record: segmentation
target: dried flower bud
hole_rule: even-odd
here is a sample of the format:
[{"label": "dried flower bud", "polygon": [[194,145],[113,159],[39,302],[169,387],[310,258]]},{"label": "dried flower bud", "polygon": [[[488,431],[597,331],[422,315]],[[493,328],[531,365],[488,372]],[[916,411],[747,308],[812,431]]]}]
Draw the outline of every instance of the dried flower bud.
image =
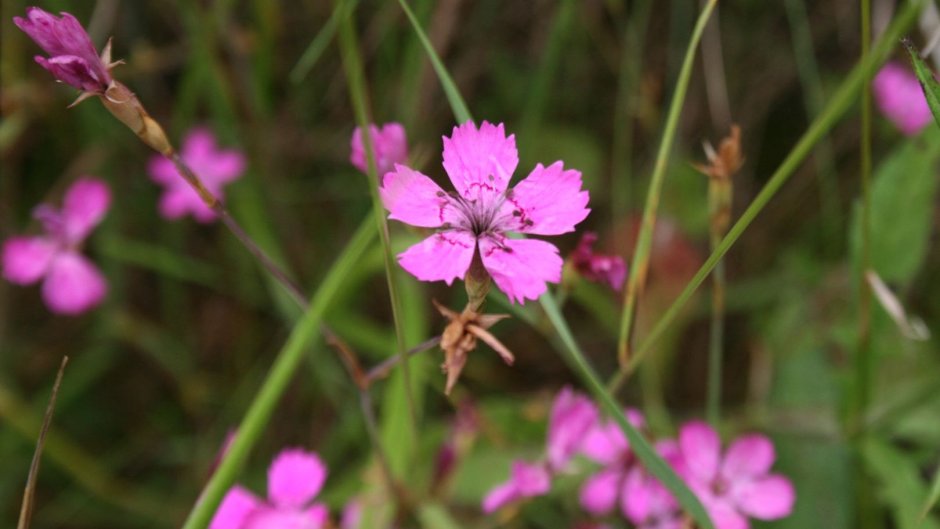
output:
[{"label": "dried flower bud", "polygon": [[514,356],[500,341],[487,330],[497,322],[510,316],[503,314],[480,314],[471,309],[470,304],[459,314],[441,305],[434,301],[435,306],[443,316],[450,321],[443,331],[440,345],[445,354],[445,360],[441,368],[447,375],[445,393],[449,394],[459,377],[466,363],[468,354],[476,348],[478,339],[482,340],[492,347],[508,365],[512,365],[514,361]]},{"label": "dried flower bud", "polygon": [[720,144],[717,154],[708,142],[704,145],[709,165],[695,164],[697,169],[708,176],[710,180],[709,191],[709,204],[712,234],[721,235],[726,233],[730,224],[733,193],[732,177],[740,168],[743,164],[743,158],[741,152],[740,127],[732,124],[730,134]]},{"label": "dried flower bud", "polygon": [[173,148],[159,124],[151,118],[134,93],[121,83],[113,81],[101,98],[102,103],[115,117],[126,125],[146,144],[155,150],[166,156],[171,156],[174,152]]}]

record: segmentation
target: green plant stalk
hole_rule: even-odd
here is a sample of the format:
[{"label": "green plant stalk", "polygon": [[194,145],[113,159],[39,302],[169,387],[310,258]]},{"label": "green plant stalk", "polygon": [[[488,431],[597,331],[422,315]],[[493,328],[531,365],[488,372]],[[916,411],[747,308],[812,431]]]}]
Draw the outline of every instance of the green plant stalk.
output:
[{"label": "green plant stalk", "polygon": [[624,296],[624,306],[621,318],[618,342],[618,359],[622,367],[626,366],[630,356],[629,345],[638,295],[644,284],[648,270],[653,233],[662,186],[675,136],[679,117],[684,103],[694,61],[695,51],[701,38],[705,26],[718,0],[710,0],[700,14],[688,46],[669,109],[662,139],[656,159],[644,210],[642,222],[632,262],[627,286]]},{"label": "green plant stalk", "polygon": [[363,222],[328,272],[313,297],[310,306],[293,329],[287,341],[281,350],[237,430],[235,438],[184,524],[182,529],[206,529],[224,494],[233,484],[251,449],[263,433],[278,401],[286,389],[304,356],[304,352],[320,333],[320,325],[326,309],[338,292],[346,276],[367,250],[376,231],[371,222]]},{"label": "green plant stalk", "polygon": [[[634,452],[646,468],[664,484],[674,495],[685,510],[705,529],[713,529],[713,525],[704,508],[695,495],[678,477],[665,461],[659,456],[642,436],[627,420],[620,406],[606,390],[575,341],[565,320],[551,294],[547,292],[540,297],[540,302],[557,335],[561,341],[579,375],[585,383],[603,404],[608,413],[613,417],[629,440]],[[449,100],[455,117],[462,122],[472,121],[472,117],[459,91],[434,50],[417,21],[411,14],[405,0],[398,0],[402,7],[406,11],[433,64]],[[505,304],[511,311],[538,330],[538,322],[528,317],[521,307],[511,304]]]},{"label": "green plant stalk", "polygon": [[406,391],[412,431],[417,431],[417,421],[409,363],[406,358],[405,337],[402,318],[402,311],[396,276],[397,263],[393,256],[385,210],[379,195],[380,185],[371,135],[367,132],[372,121],[369,111],[365,87],[365,76],[355,30],[353,17],[348,13],[340,20],[339,35],[341,53],[351,101],[360,130],[368,166],[367,174],[373,213],[384,251],[385,271],[396,337],[396,352],[399,357]]},{"label": "green plant stalk", "polygon": [[[724,340],[724,324],[726,283],[724,261],[719,260],[712,274],[712,307],[710,321],[708,374],[706,408],[706,416],[709,423],[717,429],[720,421],[722,378],[722,364]],[[720,242],[722,236],[721,232],[713,228],[711,236],[711,248],[713,252]]]},{"label": "green plant stalk", "polygon": [[354,10],[359,0],[339,0],[329,18],[308,46],[289,74],[290,81],[295,84],[301,83],[316,63],[336,34],[338,25],[340,20]]},{"label": "green plant stalk", "polygon": [[542,122],[549,90],[558,70],[559,62],[563,56],[564,44],[570,29],[575,7],[573,0],[562,0],[556,8],[547,42],[542,53],[540,65],[528,93],[521,123],[521,132],[523,137],[530,138]]},{"label": "green plant stalk", "polygon": [[[785,5],[791,32],[794,56],[803,91],[807,117],[818,115],[823,108],[825,100],[822,81],[819,74],[819,67],[816,60],[805,7],[802,0],[785,0]],[[820,203],[823,212],[822,217],[825,229],[823,249],[830,252],[836,247],[834,243],[841,238],[841,208],[839,202],[838,186],[836,180],[837,171],[830,139],[826,135],[816,147],[814,155],[820,194]]]},{"label": "green plant stalk", "polygon": [[877,67],[882,63],[899,37],[913,22],[924,0],[915,0],[906,4],[875,46],[866,60],[856,65],[843,82],[819,117],[813,122],[752,202],[661,318],[630,360],[625,370],[620,370],[608,386],[616,389],[644,358],[658,338],[663,334],[708,275],[751,223],[800,165],[816,144],[820,141],[851,106],[863,84],[868,83]]}]

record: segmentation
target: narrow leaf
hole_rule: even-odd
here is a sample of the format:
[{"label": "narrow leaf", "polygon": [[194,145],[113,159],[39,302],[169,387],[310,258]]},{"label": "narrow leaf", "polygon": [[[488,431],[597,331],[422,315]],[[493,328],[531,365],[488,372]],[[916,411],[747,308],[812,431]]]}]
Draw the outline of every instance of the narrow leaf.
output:
[{"label": "narrow leaf", "polygon": [[50,427],[56,399],[65,368],[68,362],[68,357],[64,356],[62,360],[53,386],[50,398],[39,433],[24,492],[17,529],[27,529],[30,524],[33,509],[37,478],[42,453],[47,433]]},{"label": "narrow leaf", "polygon": [[905,38],[902,41],[910,54],[916,75],[920,83],[929,107],[939,127],[940,125],[940,85],[929,68],[920,56],[917,50],[911,41]]},{"label": "narrow leaf", "polygon": [[925,519],[929,512],[940,500],[940,467],[939,465],[934,474],[933,481],[930,492],[927,497],[917,522],[920,523]]}]

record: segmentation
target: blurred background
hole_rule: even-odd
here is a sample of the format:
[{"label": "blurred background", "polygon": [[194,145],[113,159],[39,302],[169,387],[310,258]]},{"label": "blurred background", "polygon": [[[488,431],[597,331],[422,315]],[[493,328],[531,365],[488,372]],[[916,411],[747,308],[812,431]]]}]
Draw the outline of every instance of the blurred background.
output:
[{"label": "blurred background", "polygon": [[[178,528],[202,486],[227,433],[237,425],[297,315],[222,225],[163,220],[156,208],[161,190],[146,174],[151,152],[92,99],[67,110],[76,95],[32,61],[41,50],[11,23],[30,3],[5,0],[1,8],[0,238],[39,231],[30,211],[42,201],[58,203],[68,184],[84,174],[106,179],[115,195],[111,211],[84,248],[107,276],[110,291],[102,307],[78,317],[55,316],[43,305],[37,289],[0,282],[0,521],[13,526],[42,414],[62,355],[70,355],[38,483],[34,528]],[[873,266],[908,311],[935,333],[926,341],[909,340],[876,302],[871,330],[879,369],[866,424],[874,434],[863,446],[850,441],[844,424],[851,394],[858,311],[859,116],[856,105],[799,169],[728,254],[722,431],[765,431],[777,441],[779,471],[794,480],[798,497],[794,515],[772,527],[940,527],[934,516],[918,521],[940,457],[940,248],[937,244],[940,132],[933,125],[916,137],[904,137],[882,116],[874,115]],[[209,126],[224,147],[242,149],[249,161],[246,175],[226,189],[227,205],[258,241],[311,292],[371,209],[367,179],[348,162],[354,119],[327,1],[43,1],[44,10],[71,12],[85,24],[99,49],[113,35],[113,58],[126,60],[113,74],[131,88],[177,144],[192,126]],[[593,212],[582,227],[599,233],[598,250],[629,258],[669,100],[700,4],[689,0],[583,1],[413,0],[412,6],[477,119],[504,123],[519,141],[521,178],[538,162],[562,161],[583,173]],[[734,179],[734,219],[751,201],[859,58],[858,4],[845,0],[725,0],[701,44],[664,186],[648,287],[640,303],[636,339],[640,341],[709,254],[707,180],[692,164],[706,162],[702,142],[719,143],[734,122],[740,125],[745,163]],[[576,381],[548,338],[517,318],[492,329],[518,357],[510,369],[484,346],[473,353],[457,390],[444,398],[439,349],[411,361],[421,436],[411,438],[400,370],[372,391],[393,472],[406,477],[415,497],[439,502],[465,527],[572,527],[578,520],[575,479],[504,520],[482,517],[478,503],[487,489],[506,478],[511,458],[541,451],[551,396]],[[380,503],[382,485],[353,387],[331,348],[319,342],[276,411],[242,478],[252,489],[263,492],[266,464],[286,444],[317,450],[331,467],[323,498],[335,511],[362,490]],[[373,116],[406,126],[413,165],[442,183],[441,139],[456,124],[439,83],[399,3],[362,0],[355,9]],[[619,394],[624,404],[643,409],[656,435],[673,435],[678,422],[704,414],[710,297],[707,282]],[[380,247],[375,244],[347,281],[326,319],[368,366],[391,356],[395,347]],[[558,291],[577,338],[604,377],[614,373],[621,295],[568,271]],[[423,283],[401,273],[408,346],[440,333],[444,324],[430,299],[458,309],[466,300],[462,288]],[[437,452],[459,437],[456,463],[441,478]],[[401,250],[422,235],[392,222],[393,244]],[[873,0],[875,31],[889,22],[894,2]],[[564,256],[575,248],[579,233],[555,239]],[[401,527],[435,527],[406,517]],[[921,45],[927,37],[913,27],[909,35]],[[909,64],[899,45],[895,58]]]}]

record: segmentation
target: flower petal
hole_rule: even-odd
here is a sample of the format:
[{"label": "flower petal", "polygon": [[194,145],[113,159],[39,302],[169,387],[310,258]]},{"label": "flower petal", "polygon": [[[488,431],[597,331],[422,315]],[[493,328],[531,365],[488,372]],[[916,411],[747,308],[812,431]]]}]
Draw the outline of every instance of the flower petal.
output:
[{"label": "flower petal", "polygon": [[785,517],[791,513],[795,500],[795,491],[790,480],[780,475],[772,474],[766,477],[732,486],[731,494],[738,508],[743,512],[755,518],[763,520],[773,520]]},{"label": "flower petal", "polygon": [[499,195],[507,189],[509,181],[518,164],[518,155],[514,134],[506,137],[503,124],[495,125],[484,121],[478,129],[473,122],[469,121],[453,129],[451,137],[443,137],[443,166],[458,193],[468,199],[476,199],[481,197]]},{"label": "flower petal", "polygon": [[326,507],[320,506],[305,510],[294,508],[281,508],[264,506],[250,513],[242,527],[244,529],[319,529],[324,526],[326,519]]},{"label": "flower petal", "polygon": [[43,298],[51,311],[69,315],[78,314],[96,306],[103,298],[108,290],[106,281],[99,271],[89,260],[77,253],[68,251],[59,254],[53,259],[42,287]]},{"label": "flower petal", "polygon": [[542,495],[548,492],[551,486],[551,477],[544,465],[536,463],[528,463],[524,461],[514,461],[512,468],[512,478],[521,497],[532,497]]},{"label": "flower petal", "polygon": [[150,160],[148,164],[148,172],[151,178],[154,182],[168,186],[174,186],[187,185],[171,161],[161,155],[154,155]]},{"label": "flower petal", "polygon": [[568,387],[564,387],[555,399],[552,408],[548,428],[546,457],[551,467],[556,471],[562,470],[580,447],[587,433],[597,422],[599,413],[592,401],[585,396],[575,392]]},{"label": "flower petal", "polygon": [[498,287],[507,295],[511,302],[523,303],[527,299],[535,300],[547,290],[546,282],[556,282],[560,281],[563,262],[555,246],[544,241],[532,239],[511,239],[488,236],[480,239],[479,243],[481,256],[484,265]]},{"label": "flower petal", "polygon": [[63,200],[62,217],[63,228],[67,240],[72,244],[77,244],[84,240],[94,227],[98,225],[109,209],[111,200],[111,194],[108,186],[101,180],[84,176],[78,180],[68,189]]},{"label": "flower petal", "polygon": [[579,497],[580,503],[584,510],[596,516],[601,516],[611,511],[615,506],[620,486],[621,474],[617,468],[609,467],[600,471],[587,479],[582,486]]},{"label": "flower petal", "polygon": [[93,67],[83,58],[72,55],[59,55],[48,59],[41,56],[35,56],[34,60],[49,72],[58,80],[80,90],[91,92],[102,92],[107,88]]},{"label": "flower petal", "polygon": [[519,492],[511,478],[509,481],[498,485],[489,491],[482,501],[482,508],[485,513],[489,514],[514,501],[519,498]]},{"label": "flower petal", "polygon": [[[384,125],[380,128],[375,125],[369,125],[369,131],[378,174],[380,178],[393,169],[396,164],[403,164],[407,162],[408,153],[407,144],[407,139],[404,127],[399,123],[392,122]],[[354,130],[351,140],[351,148],[350,161],[353,165],[364,173],[368,172],[368,164],[360,128],[358,127]]]},{"label": "flower petal", "polygon": [[541,235],[557,235],[573,231],[576,225],[586,218],[590,211],[586,206],[589,200],[589,192],[581,190],[582,183],[580,170],[564,170],[562,162],[557,162],[546,168],[539,163],[528,177],[521,181],[507,194],[507,198],[500,210],[500,222],[506,231],[513,231]]},{"label": "flower petal", "polygon": [[52,241],[41,237],[15,237],[6,241],[3,246],[2,257],[3,277],[14,284],[27,285],[35,282],[45,275],[56,252],[56,246]]},{"label": "flower petal", "polygon": [[383,204],[390,213],[388,218],[419,227],[436,228],[448,223],[456,227],[460,224],[461,216],[454,206],[450,197],[435,183],[428,177],[405,166],[396,165],[394,171],[385,174],[382,186],[379,190]]},{"label": "flower petal", "polygon": [[453,230],[435,234],[412,246],[398,256],[399,264],[407,271],[422,281],[444,281],[449,285],[456,279],[462,279],[470,266],[476,245],[476,241],[471,233],[463,231]]},{"label": "flower petal", "polygon": [[744,435],[732,443],[727,450],[722,465],[722,475],[732,481],[743,478],[752,478],[765,474],[770,470],[775,458],[773,443],[765,436],[757,434]]},{"label": "flower petal", "polygon": [[885,64],[872,81],[873,94],[880,111],[904,134],[910,136],[917,134],[933,119],[923,91],[917,79],[911,71],[899,63],[890,62]]},{"label": "flower petal", "polygon": [[717,529],[749,529],[750,525],[746,517],[741,514],[731,505],[725,502],[715,502],[706,506],[710,518]]},{"label": "flower petal", "polygon": [[259,500],[251,493],[247,490],[240,486],[234,486],[227,492],[209,524],[208,529],[242,529],[247,518],[260,504]]},{"label": "flower petal", "polygon": [[717,476],[721,444],[720,439],[717,434],[708,424],[698,421],[693,421],[682,426],[679,436],[679,442],[685,463],[692,479],[702,482],[709,482]]},{"label": "flower petal", "polygon": [[326,467],[317,454],[300,449],[284,449],[274,460],[268,470],[268,497],[273,504],[280,507],[300,507],[314,498],[322,487],[327,475]]},{"label": "flower petal", "polygon": [[587,432],[581,445],[581,449],[585,456],[596,462],[605,465],[612,464],[621,459],[626,455],[629,449],[628,441],[619,426],[611,421],[603,424],[597,424]]}]

